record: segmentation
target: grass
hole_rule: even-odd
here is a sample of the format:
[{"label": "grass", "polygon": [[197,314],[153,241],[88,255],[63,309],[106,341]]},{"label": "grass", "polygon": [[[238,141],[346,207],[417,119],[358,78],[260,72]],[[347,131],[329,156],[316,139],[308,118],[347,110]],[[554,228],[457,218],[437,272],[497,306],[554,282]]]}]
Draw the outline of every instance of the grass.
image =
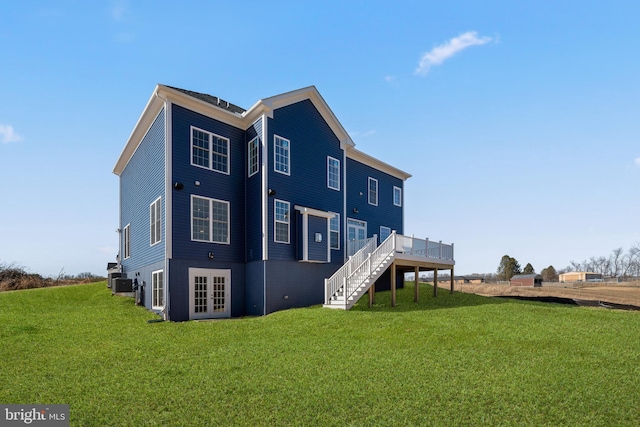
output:
[{"label": "grass", "polygon": [[283,311],[263,317],[208,322],[146,323],[155,316],[128,299],[111,296],[104,283],[0,293],[0,403],[70,404],[72,426],[351,425],[637,425],[640,420],[640,313],[487,298],[467,294],[442,292],[435,300],[428,285],[421,285],[421,303],[412,302],[413,284],[398,292],[398,307],[389,307],[389,292],[376,293],[377,304],[369,310],[364,301],[346,313],[317,307]]}]

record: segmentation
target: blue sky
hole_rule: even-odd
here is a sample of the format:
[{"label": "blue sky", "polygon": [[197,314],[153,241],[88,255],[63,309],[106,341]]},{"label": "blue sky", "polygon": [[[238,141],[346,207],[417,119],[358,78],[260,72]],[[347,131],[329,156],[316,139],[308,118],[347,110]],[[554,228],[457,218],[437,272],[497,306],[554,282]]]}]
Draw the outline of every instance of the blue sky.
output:
[{"label": "blue sky", "polygon": [[405,184],[405,233],[456,244],[456,274],[494,272],[505,253],[539,271],[549,265],[560,267],[639,242],[640,182],[640,33],[637,22],[640,3],[632,1],[446,1],[198,2],[122,1],[46,1],[4,2],[0,7],[0,195],[0,262],[14,262],[44,275],[87,272],[104,273],[107,261],[114,261],[118,243],[118,180],[111,170],[157,82],[215,95],[247,109],[262,98],[314,84],[360,149],[414,175]]}]

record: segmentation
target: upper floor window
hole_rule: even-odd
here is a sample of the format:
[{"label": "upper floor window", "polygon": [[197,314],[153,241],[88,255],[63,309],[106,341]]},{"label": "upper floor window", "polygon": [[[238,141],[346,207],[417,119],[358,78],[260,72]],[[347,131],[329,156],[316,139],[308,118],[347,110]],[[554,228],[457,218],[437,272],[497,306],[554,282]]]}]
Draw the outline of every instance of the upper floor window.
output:
[{"label": "upper floor window", "polygon": [[126,259],[130,257],[130,224],[128,224],[124,227],[123,232],[123,247],[124,245],[123,252],[124,254],[123,259]]},{"label": "upper floor window", "polygon": [[191,164],[219,172],[229,174],[229,139],[214,134],[194,127],[191,127]]},{"label": "upper floor window", "polygon": [[274,228],[274,241],[278,243],[290,243],[290,230],[289,226],[290,222],[290,203],[276,199],[274,202],[274,219],[275,223]]},{"label": "upper floor window", "polygon": [[368,202],[369,204],[377,206],[378,204],[378,180],[370,177],[368,179]]},{"label": "upper floor window", "polygon": [[152,272],[152,304],[153,308],[162,308],[164,305],[164,297],[163,274],[163,270],[160,270]]},{"label": "upper floor window", "polygon": [[391,233],[391,228],[384,226],[380,226],[380,243],[384,242],[389,236]]},{"label": "upper floor window", "polygon": [[250,177],[258,172],[259,168],[259,141],[257,137],[253,139],[248,143],[248,176]]},{"label": "upper floor window", "polygon": [[340,215],[335,213],[335,216],[330,219],[330,249],[340,249]]},{"label": "upper floor window", "polygon": [[393,202],[395,206],[397,206],[401,207],[402,205],[402,189],[398,187],[394,186],[393,189]]},{"label": "upper floor window", "polygon": [[288,175],[290,175],[290,141],[286,139],[280,137],[276,135],[274,138],[274,167],[275,171]]},{"label": "upper floor window", "polygon": [[192,196],[191,214],[192,222],[192,240],[198,241],[218,243],[229,244],[229,227],[230,207],[229,202],[197,196]]},{"label": "upper floor window", "polygon": [[153,245],[161,241],[161,199],[160,197],[150,204],[150,245]]},{"label": "upper floor window", "polygon": [[327,184],[328,188],[340,191],[340,161],[336,159],[331,157],[327,157]]}]

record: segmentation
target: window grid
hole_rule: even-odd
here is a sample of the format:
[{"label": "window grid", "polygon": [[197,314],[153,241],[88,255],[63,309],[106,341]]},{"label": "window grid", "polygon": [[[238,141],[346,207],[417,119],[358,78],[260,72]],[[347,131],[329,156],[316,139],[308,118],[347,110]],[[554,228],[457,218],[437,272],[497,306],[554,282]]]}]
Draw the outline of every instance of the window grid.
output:
[{"label": "window grid", "polygon": [[225,303],[225,277],[213,277],[212,291],[213,309],[214,312],[223,312],[226,310]]},{"label": "window grid", "polygon": [[402,189],[398,187],[394,186],[393,191],[393,195],[394,205],[397,206],[401,207],[402,205]]},{"label": "window grid", "polygon": [[192,165],[198,166],[222,173],[229,174],[229,139],[192,127],[192,136],[191,140],[192,154]]},{"label": "window grid", "polygon": [[327,184],[328,188],[340,191],[340,161],[331,157],[327,157]]},{"label": "window grid", "polygon": [[123,233],[124,237],[124,246],[123,250],[124,254],[123,259],[126,259],[130,257],[130,224],[128,224],[128,225],[124,227]]},{"label": "window grid", "polygon": [[274,221],[275,219],[274,241],[278,243],[289,243],[289,232],[290,206],[289,202],[279,201],[281,200],[275,200],[274,209]]},{"label": "window grid", "polygon": [[194,287],[194,313],[203,313],[207,312],[208,289],[207,278],[206,276],[197,276],[193,279],[195,280]]},{"label": "window grid", "polygon": [[331,249],[340,249],[340,215],[336,214],[333,218],[330,219],[330,245]]},{"label": "window grid", "polygon": [[161,241],[161,198],[157,198],[150,206],[150,245],[153,245]]},{"label": "window grid", "polygon": [[163,275],[163,271],[161,270],[152,273],[152,299],[153,299],[152,303],[153,307],[164,307],[164,296]]},{"label": "window grid", "polygon": [[275,171],[288,175],[290,175],[290,141],[275,135],[274,140],[274,167]]},{"label": "window grid", "polygon": [[196,196],[192,196],[192,240],[216,243],[229,244],[230,240],[229,235],[229,212],[230,206],[228,202]]},{"label": "window grid", "polygon": [[255,174],[259,171],[258,138],[256,137],[248,143],[248,176],[250,177]]},{"label": "window grid", "polygon": [[368,179],[368,202],[369,204],[377,206],[378,204],[378,180],[370,177]]}]

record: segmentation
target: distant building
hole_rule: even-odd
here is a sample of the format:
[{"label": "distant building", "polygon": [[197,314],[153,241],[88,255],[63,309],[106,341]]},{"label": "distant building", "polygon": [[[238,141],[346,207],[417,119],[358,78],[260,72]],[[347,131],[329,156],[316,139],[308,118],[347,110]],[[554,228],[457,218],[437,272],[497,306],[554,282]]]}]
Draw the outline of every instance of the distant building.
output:
[{"label": "distant building", "polygon": [[510,283],[511,286],[519,286],[540,287],[542,284],[542,276],[538,274],[523,274],[519,275],[516,275],[511,278]]},{"label": "distant building", "polygon": [[575,282],[596,281],[602,281],[602,274],[598,273],[590,272],[568,272],[559,275],[559,283],[568,282]]}]

